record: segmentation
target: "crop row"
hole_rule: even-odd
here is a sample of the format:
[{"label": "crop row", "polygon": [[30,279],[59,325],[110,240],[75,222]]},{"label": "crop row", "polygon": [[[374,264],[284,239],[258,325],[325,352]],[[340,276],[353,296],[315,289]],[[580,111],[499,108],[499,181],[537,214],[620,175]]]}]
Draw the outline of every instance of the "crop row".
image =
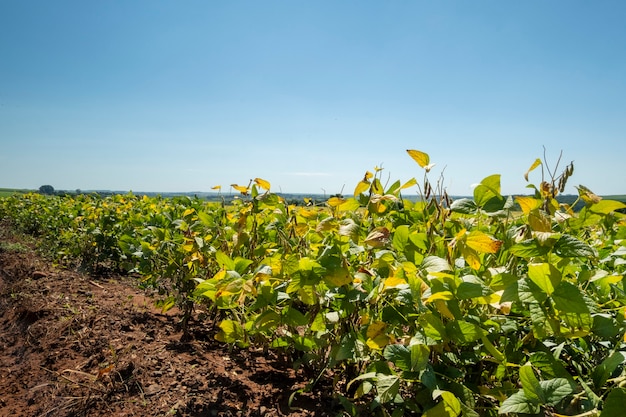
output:
[{"label": "crop row", "polygon": [[[333,374],[338,398],[348,414],[451,416],[497,415],[503,413],[620,416],[626,399],[625,344],[626,289],[623,278],[626,261],[626,224],[620,202],[601,199],[582,186],[578,189],[585,206],[578,214],[554,199],[573,172],[573,166],[531,188],[535,194],[512,198],[501,195],[499,174],[485,178],[474,190],[473,198],[451,201],[439,184],[432,184],[427,176],[432,166],[426,153],[407,151],[424,171],[424,179],[382,184],[380,169],[365,174],[350,198],[334,196],[322,206],[292,206],[270,191],[270,183],[259,178],[237,188],[243,197],[228,205],[183,197],[171,199],[116,195],[104,198],[88,195],[59,197],[28,194],[0,199],[0,218],[7,218],[16,229],[37,236],[46,252],[60,264],[138,273],[144,286],[159,289],[162,308],[180,307],[183,329],[192,316],[218,323],[217,340],[244,348],[250,346],[274,349],[290,358],[294,366],[311,375],[311,390],[319,379]],[[415,203],[402,198],[402,191],[416,187],[422,199]],[[538,159],[525,175],[541,165]]]}]

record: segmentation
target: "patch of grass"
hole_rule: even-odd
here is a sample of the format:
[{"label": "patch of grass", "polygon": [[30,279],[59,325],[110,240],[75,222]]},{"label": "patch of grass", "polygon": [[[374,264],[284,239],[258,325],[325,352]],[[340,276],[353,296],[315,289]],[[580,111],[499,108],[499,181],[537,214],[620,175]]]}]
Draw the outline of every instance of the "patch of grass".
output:
[{"label": "patch of grass", "polygon": [[29,251],[28,247],[20,243],[8,242],[0,242],[0,252],[19,253],[25,253]]},{"label": "patch of grass", "polygon": [[32,191],[30,190],[21,189],[5,188],[0,188],[0,198],[5,197],[9,197],[15,194],[24,194]]}]

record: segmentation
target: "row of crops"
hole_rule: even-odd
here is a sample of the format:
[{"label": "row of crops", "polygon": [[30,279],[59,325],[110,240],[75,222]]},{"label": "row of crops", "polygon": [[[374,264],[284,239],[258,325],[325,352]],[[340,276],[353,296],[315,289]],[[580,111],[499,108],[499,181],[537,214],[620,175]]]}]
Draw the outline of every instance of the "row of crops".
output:
[{"label": "row of crops", "polygon": [[[61,265],[137,273],[143,286],[158,289],[162,308],[179,307],[183,329],[191,317],[216,323],[215,338],[235,346],[274,349],[311,376],[310,390],[322,378],[332,376],[336,397],[349,415],[487,416],[509,414],[621,417],[626,399],[626,289],[623,278],[626,262],[626,224],[622,202],[601,199],[581,185],[579,189],[583,209],[576,213],[554,199],[573,173],[573,165],[529,188],[534,195],[513,197],[501,196],[499,175],[488,176],[474,190],[473,198],[452,201],[438,183],[429,181],[430,160],[425,152],[407,151],[424,172],[424,179],[382,184],[380,169],[365,174],[350,198],[334,196],[322,205],[292,206],[270,191],[270,183],[259,178],[236,188],[244,195],[229,205],[182,197],[169,199],[119,195],[103,198],[92,195],[65,196],[17,195],[0,199],[0,216],[21,232],[36,236],[43,251]],[[417,192],[422,198],[416,203],[402,198],[402,192]],[[538,159],[526,174],[541,166]]]}]

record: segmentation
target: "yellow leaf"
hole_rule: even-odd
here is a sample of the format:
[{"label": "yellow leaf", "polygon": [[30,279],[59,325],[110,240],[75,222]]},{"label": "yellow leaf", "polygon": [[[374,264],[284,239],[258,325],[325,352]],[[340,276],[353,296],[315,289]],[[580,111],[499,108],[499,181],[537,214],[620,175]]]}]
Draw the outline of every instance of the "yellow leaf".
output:
[{"label": "yellow leaf", "polygon": [[231,184],[231,187],[238,191],[242,194],[244,195],[248,195],[248,191],[249,191],[248,187],[235,184]]},{"label": "yellow leaf", "polygon": [[520,206],[524,214],[527,215],[533,210],[539,208],[542,204],[542,200],[531,197],[519,196],[514,198]]},{"label": "yellow leaf", "polygon": [[477,297],[474,299],[477,303],[482,304],[489,304],[493,306],[499,306],[497,307],[498,309],[500,305],[499,302],[501,298],[501,294],[496,293],[492,293],[482,297]]},{"label": "yellow leaf", "polygon": [[[371,172],[367,171],[366,172],[364,176],[364,180],[362,181],[367,181],[373,177],[373,174]],[[377,171],[380,169],[376,168]]]},{"label": "yellow leaf", "polygon": [[313,219],[317,218],[320,212],[320,210],[316,207],[301,207],[297,212],[297,214],[305,218],[306,219]]},{"label": "yellow leaf", "polygon": [[326,274],[324,278],[326,282],[334,286],[339,287],[351,283],[353,279],[350,275],[348,269],[344,267],[342,267],[330,271]]},{"label": "yellow leaf", "polygon": [[366,342],[367,346],[375,350],[381,350],[387,345],[390,343],[390,337],[385,334],[381,334],[373,338],[368,339]]},{"label": "yellow leaf", "polygon": [[384,213],[387,209],[387,207],[379,200],[376,202],[371,202],[368,206],[368,210],[373,213],[380,214]]},{"label": "yellow leaf", "polygon": [[336,197],[332,197],[328,199],[327,204],[332,207],[336,207],[344,203],[346,200],[342,198]]},{"label": "yellow leaf", "polygon": [[578,191],[580,196],[585,202],[585,203],[590,204],[590,205],[599,203],[602,199],[602,197],[600,197],[594,193],[589,189],[582,185],[578,185],[580,186],[576,187]]},{"label": "yellow leaf", "polygon": [[356,199],[352,198],[346,200],[337,207],[338,212],[339,211],[348,211],[352,212],[357,210],[360,206],[360,204]]},{"label": "yellow leaf", "polygon": [[369,189],[370,185],[370,183],[364,180],[361,180],[357,185],[354,191],[354,195],[357,196],[363,193]]},{"label": "yellow leaf", "polygon": [[366,335],[369,339],[373,339],[380,335],[385,333],[385,332],[387,325],[385,322],[379,321],[375,321],[369,325],[367,330]]},{"label": "yellow leaf", "polygon": [[502,241],[496,239],[482,232],[474,230],[467,235],[465,243],[467,244],[467,246],[481,253],[496,253],[500,248],[502,244]]},{"label": "yellow leaf", "polygon": [[528,177],[529,173],[543,163],[541,161],[538,157],[524,175],[525,180],[528,181]]},{"label": "yellow leaf", "polygon": [[434,304],[438,311],[445,317],[451,320],[455,320],[455,317],[448,307],[444,300],[436,300]]},{"label": "yellow leaf", "polygon": [[221,185],[217,185],[210,188],[213,190],[221,190]]},{"label": "yellow leaf", "polygon": [[407,152],[411,158],[417,162],[420,167],[424,168],[428,165],[429,165],[430,160],[429,155],[423,152],[416,150],[407,150]]},{"label": "yellow leaf", "polygon": [[403,189],[409,188],[413,186],[417,185],[417,182],[415,178],[412,178],[408,181],[403,185],[402,185],[400,189],[402,190]]},{"label": "yellow leaf", "polygon": [[258,186],[264,189],[269,191],[270,189],[270,183],[267,181],[260,178],[255,178],[254,181]]},{"label": "yellow leaf", "polygon": [[406,285],[407,283],[405,279],[400,277],[394,276],[387,278],[384,282],[384,288],[386,289],[391,288],[395,288],[401,285]]},{"label": "yellow leaf", "polygon": [[449,291],[443,291],[432,294],[423,303],[427,304],[434,301],[441,300],[449,300],[453,299],[453,294]]},{"label": "yellow leaf", "polygon": [[477,252],[466,246],[463,246],[464,250],[461,251],[464,258],[467,263],[472,269],[477,270],[479,269],[481,265],[481,261],[479,256]]}]

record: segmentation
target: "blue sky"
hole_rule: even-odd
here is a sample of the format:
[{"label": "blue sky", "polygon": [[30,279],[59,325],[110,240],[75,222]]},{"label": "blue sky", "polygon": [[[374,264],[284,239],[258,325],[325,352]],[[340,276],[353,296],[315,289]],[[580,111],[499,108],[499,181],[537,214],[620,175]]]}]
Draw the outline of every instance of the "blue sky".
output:
[{"label": "blue sky", "polygon": [[[433,182],[439,179],[450,194],[470,195],[472,185],[488,175],[500,173],[504,194],[525,193],[524,171],[545,151],[552,166],[563,150],[563,165],[573,160],[576,170],[565,192],[576,193],[574,185],[582,184],[599,194],[626,194],[624,163],[626,140],[626,2],[620,1],[287,1],[35,1],[0,1],[0,187],[36,188],[47,183],[58,189],[106,189],[144,191],[206,191],[215,185],[244,184],[256,176],[270,181],[273,191],[350,194],[365,172],[383,164],[383,179],[407,181],[424,173],[404,150],[417,149],[428,153],[436,165],[429,175]],[[535,184],[541,180],[539,170],[529,177]]]}]

